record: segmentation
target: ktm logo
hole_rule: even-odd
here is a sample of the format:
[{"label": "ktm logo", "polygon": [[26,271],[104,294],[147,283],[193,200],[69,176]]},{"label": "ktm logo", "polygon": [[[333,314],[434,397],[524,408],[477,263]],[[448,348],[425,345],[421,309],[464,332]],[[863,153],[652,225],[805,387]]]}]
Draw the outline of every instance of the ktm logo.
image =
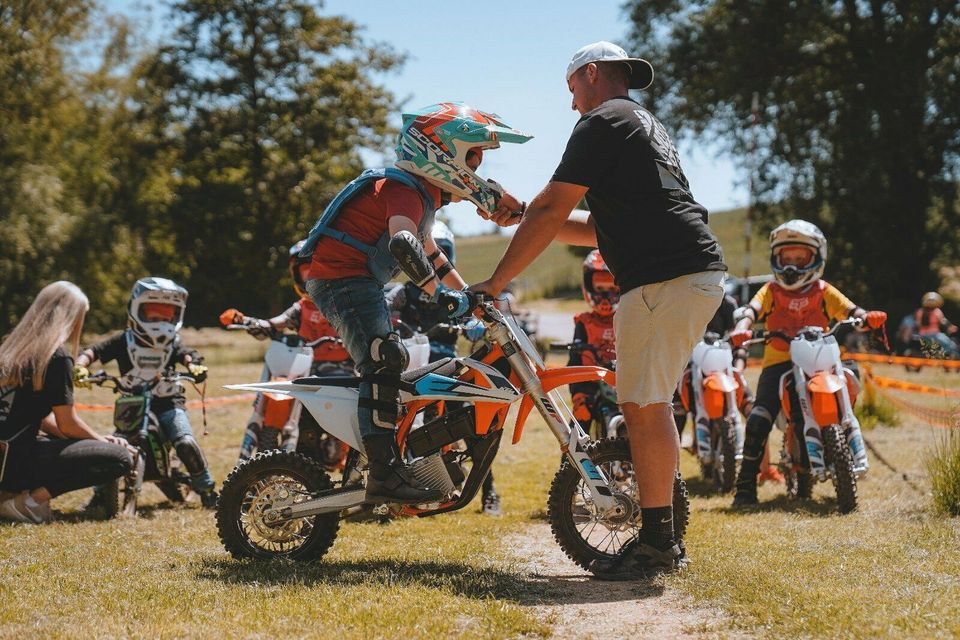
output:
[{"label": "ktm logo", "polygon": [[810,299],[806,298],[791,299],[787,308],[791,311],[801,311],[808,307],[810,303]]}]

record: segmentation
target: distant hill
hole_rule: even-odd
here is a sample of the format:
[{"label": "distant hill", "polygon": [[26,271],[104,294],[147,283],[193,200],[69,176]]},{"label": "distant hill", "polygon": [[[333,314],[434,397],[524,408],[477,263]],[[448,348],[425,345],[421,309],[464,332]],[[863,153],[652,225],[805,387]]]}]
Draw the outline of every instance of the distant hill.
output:
[{"label": "distant hill", "polygon": [[[528,298],[561,296],[578,292],[581,279],[581,260],[570,252],[565,245],[554,243],[516,281],[517,292]],[[507,247],[510,237],[494,235],[465,237],[457,239],[457,267],[466,280],[472,283],[488,278]],[[731,274],[739,276],[743,271],[744,242],[743,231],[746,210],[742,208],[710,214],[710,225],[720,241]],[[767,241],[765,234],[758,234],[754,228],[751,256],[751,274],[769,273]]]}]

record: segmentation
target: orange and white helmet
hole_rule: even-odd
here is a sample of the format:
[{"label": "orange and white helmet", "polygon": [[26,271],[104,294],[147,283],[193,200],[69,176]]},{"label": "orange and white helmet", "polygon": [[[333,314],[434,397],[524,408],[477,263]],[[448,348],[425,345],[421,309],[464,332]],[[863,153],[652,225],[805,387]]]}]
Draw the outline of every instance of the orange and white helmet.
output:
[{"label": "orange and white helmet", "polygon": [[[585,300],[598,315],[605,316],[610,316],[614,314],[619,304],[620,292],[614,281],[614,277],[598,250],[593,250],[588,254],[583,263],[583,277],[582,290]],[[603,291],[598,291],[595,286],[600,283],[606,283],[611,287]]]},{"label": "orange and white helmet", "polygon": [[172,345],[182,324],[188,295],[187,290],[169,279],[158,277],[148,277],[138,280],[134,285],[128,304],[128,326],[139,341],[150,347],[164,349]]},{"label": "orange and white helmet", "polygon": [[[784,223],[773,230],[770,235],[770,244],[771,248],[770,263],[776,281],[787,290],[799,289],[818,280],[823,274],[827,257],[827,244],[825,236],[817,226],[807,221],[795,219]],[[804,266],[785,264],[781,261],[781,253],[784,249],[799,246],[813,250],[810,262]]]}]

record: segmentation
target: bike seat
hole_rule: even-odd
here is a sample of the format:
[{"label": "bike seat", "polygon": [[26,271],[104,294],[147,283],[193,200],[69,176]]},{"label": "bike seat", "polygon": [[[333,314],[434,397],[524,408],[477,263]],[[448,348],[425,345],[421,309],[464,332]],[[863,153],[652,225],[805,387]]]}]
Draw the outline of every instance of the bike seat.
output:
[{"label": "bike seat", "polygon": [[419,368],[404,372],[400,378],[405,382],[413,382],[430,373],[435,373],[439,375],[452,376],[455,372],[457,367],[455,358],[446,357]]},{"label": "bike seat", "polygon": [[330,376],[313,376],[295,379],[292,382],[299,385],[316,386],[331,386],[351,388],[358,388],[361,381],[361,377],[351,376],[342,376],[332,375]]}]

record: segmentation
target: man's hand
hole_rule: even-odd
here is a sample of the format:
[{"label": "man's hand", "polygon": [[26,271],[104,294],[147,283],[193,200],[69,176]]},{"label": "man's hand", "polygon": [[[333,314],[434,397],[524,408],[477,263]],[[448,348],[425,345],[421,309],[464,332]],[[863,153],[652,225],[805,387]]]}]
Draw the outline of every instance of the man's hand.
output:
[{"label": "man's hand", "polygon": [[197,383],[201,383],[206,380],[208,371],[208,367],[198,364],[191,364],[193,363],[187,365],[188,371],[194,378]]},{"label": "man's hand", "polygon": [[504,188],[490,178],[487,182],[496,187],[502,194],[498,202],[497,208],[491,213],[478,208],[477,213],[483,218],[495,222],[498,226],[505,227],[512,226],[518,224],[522,218],[523,211],[525,210],[525,204],[503,189]]},{"label": "man's hand", "polygon": [[492,278],[470,286],[468,290],[475,293],[482,293],[491,298],[496,298],[501,292],[505,285],[498,285]]},{"label": "man's hand", "polygon": [[81,388],[90,388],[91,384],[85,380],[90,376],[90,373],[86,366],[75,365],[73,369],[73,381],[75,386]]}]

